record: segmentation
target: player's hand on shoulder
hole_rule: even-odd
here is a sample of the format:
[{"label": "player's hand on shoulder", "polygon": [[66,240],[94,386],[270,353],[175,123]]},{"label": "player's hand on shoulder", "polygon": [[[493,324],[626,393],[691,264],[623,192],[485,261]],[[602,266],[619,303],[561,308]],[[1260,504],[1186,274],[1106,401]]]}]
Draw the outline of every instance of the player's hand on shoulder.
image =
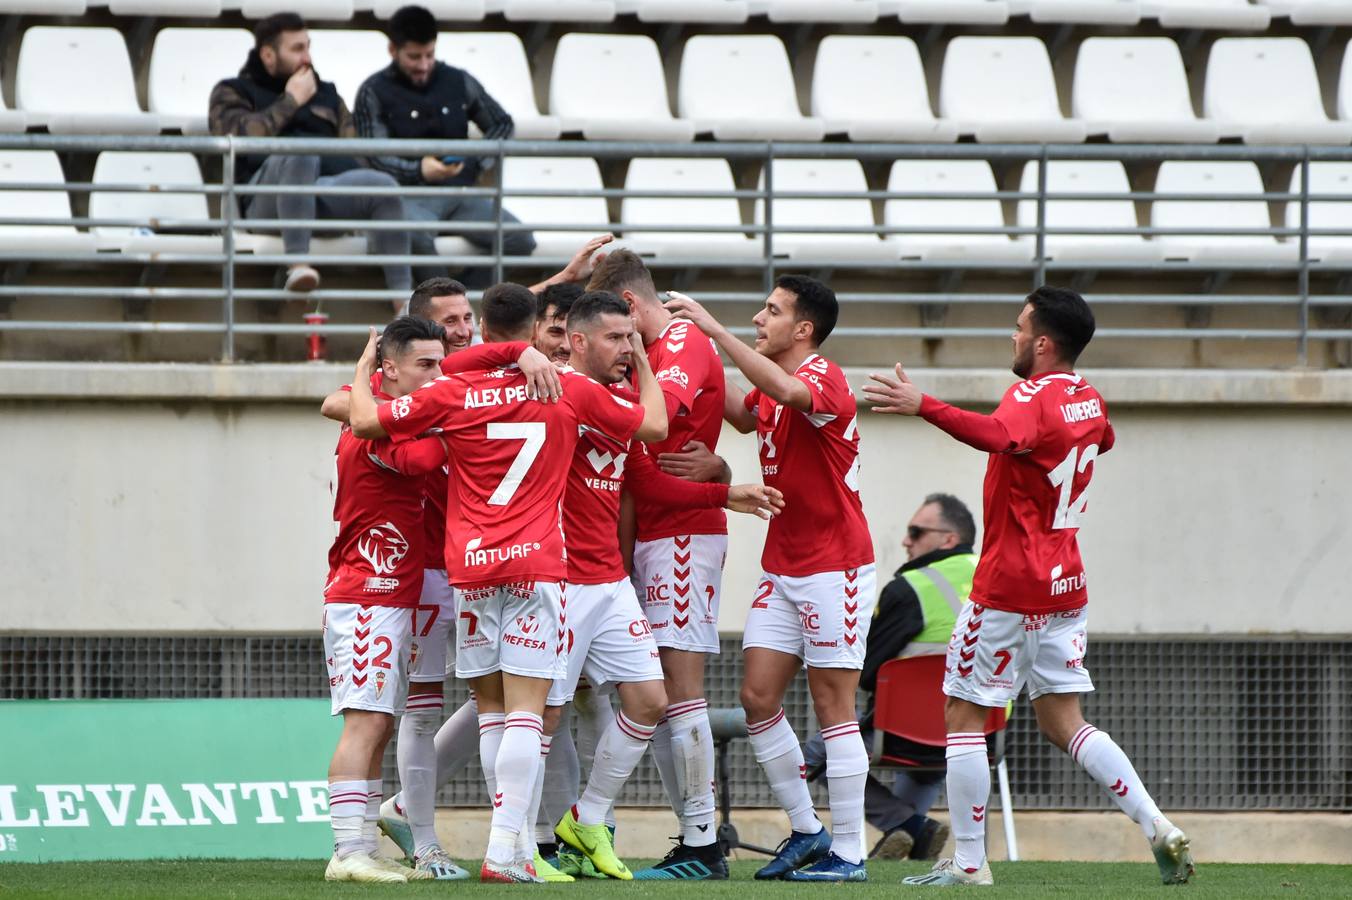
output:
[{"label": "player's hand on shoulder", "polygon": [[534,347],[527,347],[516,363],[526,377],[528,397],[545,402],[557,402],[563,390],[559,371],[550,359]]},{"label": "player's hand on shoulder", "polygon": [[871,372],[870,377],[874,383],[864,385],[862,389],[866,399],[871,403],[873,412],[913,416],[919,413],[923,393],[911,383],[899,362],[894,367],[895,377]]},{"label": "player's hand on shoulder", "polygon": [[780,513],[784,507],[783,493],[774,488],[759,484],[733,485],[729,490],[727,508],[733,511],[755,515],[765,520],[769,520]]}]

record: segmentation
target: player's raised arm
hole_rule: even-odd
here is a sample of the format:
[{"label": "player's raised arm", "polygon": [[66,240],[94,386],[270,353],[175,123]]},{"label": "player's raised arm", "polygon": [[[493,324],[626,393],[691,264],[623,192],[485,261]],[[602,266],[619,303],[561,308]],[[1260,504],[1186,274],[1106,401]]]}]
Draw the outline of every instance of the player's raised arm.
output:
[{"label": "player's raised arm", "polygon": [[655,443],[666,439],[668,424],[666,401],[649,363],[641,336],[636,331],[629,336],[634,348],[632,363],[634,376],[640,395],[640,402],[644,412],[644,420],[633,437],[647,443]]},{"label": "player's raised arm", "polygon": [[337,422],[346,424],[349,420],[349,412],[350,404],[349,391],[340,388],[326,396],[321,406],[321,415]]},{"label": "player's raised arm", "polygon": [[[775,401],[804,412],[812,412],[813,400],[809,387],[768,358],[757,352],[732,334],[698,303],[687,296],[672,291],[666,307],[673,315],[691,320],[722,349],[733,363],[753,385]],[[728,390],[729,399],[733,393]],[[734,423],[741,431],[741,425]]]},{"label": "player's raised arm", "polygon": [[351,391],[349,419],[354,435],[366,439],[376,439],[388,436],[379,420],[378,409],[370,387],[370,380],[375,368],[376,363],[378,340],[376,329],[372,327],[369,333],[368,342],[356,365]]},{"label": "player's raised arm", "polygon": [[1004,422],[998,416],[987,416],[958,408],[923,393],[910,381],[899,362],[894,368],[895,376],[871,372],[870,377],[875,384],[865,384],[862,390],[874,413],[919,416],[960,441],[985,452],[1006,452],[1015,448],[1016,444]]},{"label": "player's raised arm", "polygon": [[590,276],[596,265],[605,257],[604,253],[598,254],[598,250],[614,240],[613,234],[605,233],[592,238],[575,254],[564,268],[545,280],[530,287],[532,293],[540,293],[553,284],[585,282]]}]

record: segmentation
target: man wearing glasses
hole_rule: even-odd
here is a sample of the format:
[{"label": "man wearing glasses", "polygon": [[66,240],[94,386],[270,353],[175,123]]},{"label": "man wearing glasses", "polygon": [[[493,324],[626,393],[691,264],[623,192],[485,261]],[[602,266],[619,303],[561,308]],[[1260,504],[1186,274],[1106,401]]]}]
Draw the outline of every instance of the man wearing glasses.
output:
[{"label": "man wearing glasses", "polygon": [[[861,731],[871,730],[873,699],[879,669],[887,661],[896,657],[945,653],[961,605],[967,601],[977,561],[974,551],[975,527],[973,515],[961,501],[950,494],[936,493],[928,495],[908,523],[902,545],[908,559],[881,592],[870,631],[859,686],[870,693],[869,707],[861,721]],[[884,834],[869,855],[876,859],[937,859],[950,834],[948,826],[926,816],[945,783],[942,774],[911,774],[899,769],[890,790],[870,774],[866,783],[865,819]],[[815,735],[803,748],[810,771],[825,766],[825,751],[820,735]],[[934,761],[942,766],[942,755]]]}]

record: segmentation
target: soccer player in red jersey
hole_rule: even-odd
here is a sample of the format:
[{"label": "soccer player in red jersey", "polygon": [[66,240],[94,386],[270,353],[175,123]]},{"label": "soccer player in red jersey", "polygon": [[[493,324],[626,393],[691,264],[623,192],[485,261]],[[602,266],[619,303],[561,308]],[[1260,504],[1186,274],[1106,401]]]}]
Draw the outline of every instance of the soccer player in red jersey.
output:
[{"label": "soccer player in red jersey", "polygon": [[[706,657],[719,652],[718,617],[722,572],[727,550],[727,523],[722,509],[678,510],[658,496],[633,499],[637,531],[631,573],[661,655],[670,707],[653,740],[654,757],[674,808],[680,810],[681,842],[677,855],[658,864],[662,878],[695,878],[701,870],[726,871],[714,824],[714,750],[703,685]],[[697,446],[715,451],[721,430],[725,391],[723,364],[714,346],[696,322],[673,318],[658,297],[651,274],[636,253],[623,249],[610,252],[594,270],[588,288],[613,292],[626,301],[635,317],[651,366],[664,393],[669,421],[668,438],[647,447],[652,456],[687,451]]]},{"label": "soccer player in red jersey", "polygon": [[[336,849],[325,874],[327,880],[406,881],[414,873],[376,856],[375,823],[381,796],[381,758],[394,726],[394,717],[405,710],[411,617],[422,587],[425,537],[423,532],[424,474],[442,464],[446,450],[439,437],[396,445],[388,441],[365,442],[343,427],[335,454],[334,515],[337,536],[329,554],[329,578],[325,589],[324,644],[334,715],[343,715],[343,732],[329,768],[330,813]],[[387,327],[381,346],[382,401],[403,398],[439,374],[445,336],[440,324],[402,316]]]},{"label": "soccer player in red jersey", "polygon": [[1109,736],[1084,721],[1079,696],[1094,689],[1084,662],[1087,644],[1086,577],[1076,540],[1097,458],[1114,446],[1115,436],[1104,400],[1073,367],[1096,329],[1092,311],[1079,293],[1043,286],[1028,296],[1013,333],[1013,373],[1023,380],[1010,387],[991,416],[964,411],[918,391],[897,364],[895,378],[878,374],[864,392],[876,412],[920,416],[965,444],[990,454],[984,486],[984,539],[970,600],[957,619],[946,662],[947,783],[956,847],[955,860],[942,860],[930,874],[904,879],[911,884],[992,884],[985,856],[984,828],[990,776],[983,728],[990,708],[1004,706],[1026,686],[1041,732],[1090,774],[1141,828],[1151,845],[1165,883],[1185,883],[1194,871],[1187,837],[1159,811],[1127,756]]},{"label": "soccer player in red jersey", "polygon": [[[732,425],[744,433],[756,430],[764,482],[783,491],[786,510],[770,523],[762,559],[764,572],[748,615],[743,641],[745,672],[741,694],[751,745],[790,821],[792,832],[773,861],[758,871],[756,878],[802,881],[865,881],[863,850],[864,795],[868,761],[853,706],[876,596],[873,547],[858,490],[859,440],[855,398],[840,367],[818,353],[839,317],[836,296],[827,285],[806,276],[782,275],[753,321],[756,331],[755,350],[741,342],[692,299],[675,294],[666,308],[708,334],[754,387],[748,394],[729,384],[724,414]],[[786,690],[804,663],[827,755],[827,776],[832,828],[829,836],[816,816],[804,778],[806,770],[800,744],[781,707]]]},{"label": "soccer player in red jersey", "polygon": [[[440,377],[415,393],[380,408],[373,403],[367,382],[372,355],[369,348],[359,365],[352,392],[352,427],[359,436],[405,439],[434,430],[447,437],[453,470],[449,505],[447,563],[460,599],[456,673],[471,682],[480,710],[480,751],[495,807],[481,879],[495,881],[537,881],[531,858],[520,854],[518,844],[539,760],[544,702],[550,685],[566,663],[562,641],[566,624],[562,583],[566,573],[560,510],[569,462],[582,424],[619,439],[660,439],[666,432],[665,408],[650,370],[638,362],[640,404],[626,402],[592,380],[567,369],[563,374],[564,393],[557,403],[536,401],[524,375],[511,367]],[[523,286],[500,285],[485,293],[481,320],[488,340],[529,339],[536,317],[536,298]]]}]

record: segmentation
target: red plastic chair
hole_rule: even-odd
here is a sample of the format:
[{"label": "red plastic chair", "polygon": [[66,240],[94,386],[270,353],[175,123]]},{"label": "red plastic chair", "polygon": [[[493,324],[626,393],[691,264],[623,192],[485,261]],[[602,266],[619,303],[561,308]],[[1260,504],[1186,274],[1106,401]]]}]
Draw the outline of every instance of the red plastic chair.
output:
[{"label": "red plastic chair", "polygon": [[[873,719],[873,735],[870,759],[873,766],[908,769],[919,772],[943,772],[945,767],[885,753],[885,736],[889,735],[942,752],[947,746],[947,731],[944,719],[945,696],[942,691],[945,657],[939,653],[888,660],[878,672]],[[997,773],[1001,808],[1009,859],[1014,862],[1018,856],[1011,797],[1005,753],[1006,708],[992,708],[989,713],[982,731],[989,737],[989,759],[991,768]]]}]

